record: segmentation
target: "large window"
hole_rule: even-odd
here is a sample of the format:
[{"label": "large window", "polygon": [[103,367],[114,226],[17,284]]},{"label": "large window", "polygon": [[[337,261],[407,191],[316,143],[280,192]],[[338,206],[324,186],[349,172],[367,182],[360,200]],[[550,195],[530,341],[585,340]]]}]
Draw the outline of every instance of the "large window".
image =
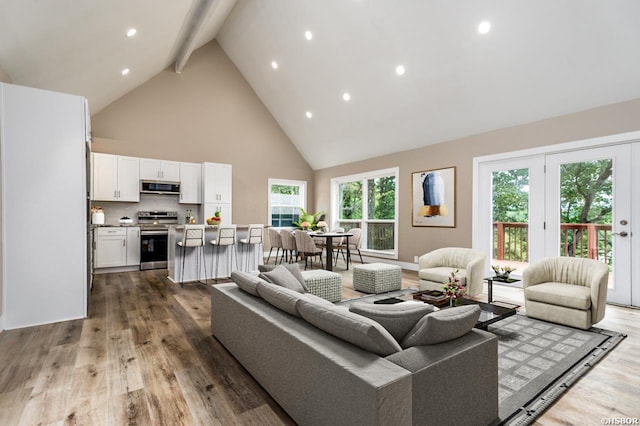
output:
[{"label": "large window", "polygon": [[269,204],[270,224],[274,227],[292,227],[294,222],[298,222],[300,215],[300,208],[305,208],[306,202],[306,181],[300,181],[273,179],[269,179]]},{"label": "large window", "polygon": [[355,228],[362,228],[362,239],[361,250],[369,252],[373,255],[385,257],[397,258],[397,226],[398,194],[396,190],[398,182],[398,168],[393,168],[356,175],[346,176],[332,179],[332,209],[333,227],[341,227],[347,230]]}]

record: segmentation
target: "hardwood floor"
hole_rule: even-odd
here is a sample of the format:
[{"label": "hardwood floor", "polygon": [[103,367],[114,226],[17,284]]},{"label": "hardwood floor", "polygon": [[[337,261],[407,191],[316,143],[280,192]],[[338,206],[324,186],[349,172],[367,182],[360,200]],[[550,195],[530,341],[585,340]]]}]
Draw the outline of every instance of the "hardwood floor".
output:
[{"label": "hardwood floor", "polygon": [[[1,332],[0,337],[0,425],[76,425],[193,425],[265,424],[283,425],[295,424],[275,402],[210,334],[210,303],[208,286],[187,284],[182,288],[166,279],[166,270],[96,275],[88,319]],[[574,424],[601,424],[601,419],[611,417],[640,417],[640,405],[636,403],[640,390],[640,368],[637,355],[640,351],[640,311],[608,305],[606,318],[598,326],[629,334],[625,340],[537,421],[537,425]],[[522,305],[522,290],[510,287],[494,286],[494,299]],[[343,299],[360,296],[351,286],[351,272],[343,272]],[[403,287],[417,287],[417,273],[403,270]]]}]

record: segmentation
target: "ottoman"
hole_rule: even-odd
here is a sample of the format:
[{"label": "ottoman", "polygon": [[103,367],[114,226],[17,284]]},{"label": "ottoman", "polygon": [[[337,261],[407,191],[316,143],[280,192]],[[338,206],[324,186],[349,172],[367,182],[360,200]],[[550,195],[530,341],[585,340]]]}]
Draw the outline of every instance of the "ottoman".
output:
[{"label": "ottoman", "polygon": [[354,266],[353,271],[353,283],[355,290],[368,293],[381,293],[400,289],[402,280],[401,275],[401,270],[400,266],[381,263],[371,263],[369,264]]},{"label": "ottoman", "polygon": [[323,298],[331,302],[336,302],[342,300],[342,284],[341,275],[334,272],[323,270],[309,270],[307,271],[301,271],[303,277],[308,291],[310,293]]}]

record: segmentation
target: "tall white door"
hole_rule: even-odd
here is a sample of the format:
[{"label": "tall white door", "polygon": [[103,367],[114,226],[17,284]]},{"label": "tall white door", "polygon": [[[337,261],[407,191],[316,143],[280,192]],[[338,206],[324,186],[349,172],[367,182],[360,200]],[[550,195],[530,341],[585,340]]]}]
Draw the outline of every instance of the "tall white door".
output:
[{"label": "tall white door", "polygon": [[595,148],[550,155],[546,156],[546,206],[545,255],[550,256],[570,256],[592,258],[608,263],[611,268],[607,301],[627,305],[632,305],[632,225],[637,222],[638,210],[632,211],[632,143],[599,148]]}]

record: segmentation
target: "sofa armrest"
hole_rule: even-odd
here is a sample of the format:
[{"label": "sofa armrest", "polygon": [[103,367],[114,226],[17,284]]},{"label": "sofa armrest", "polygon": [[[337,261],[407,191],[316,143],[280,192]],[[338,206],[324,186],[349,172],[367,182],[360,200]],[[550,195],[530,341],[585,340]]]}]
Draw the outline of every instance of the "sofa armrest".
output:
[{"label": "sofa armrest", "polygon": [[412,401],[413,419],[427,419],[425,424],[489,424],[498,418],[498,342],[496,336],[489,332],[474,329],[465,335],[454,340],[435,345],[413,347],[385,358],[412,372]]},{"label": "sofa armrest", "polygon": [[482,293],[486,258],[484,254],[481,256],[479,256],[470,261],[466,266],[467,284],[467,293],[471,296]]}]

